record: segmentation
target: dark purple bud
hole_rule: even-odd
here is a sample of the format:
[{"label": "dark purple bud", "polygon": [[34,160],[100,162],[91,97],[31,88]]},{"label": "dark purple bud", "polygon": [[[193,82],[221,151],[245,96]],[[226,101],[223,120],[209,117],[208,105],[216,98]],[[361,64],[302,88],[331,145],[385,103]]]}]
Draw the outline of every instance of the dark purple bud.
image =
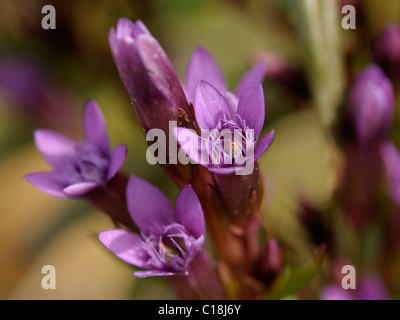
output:
[{"label": "dark purple bud", "polygon": [[264,284],[268,286],[274,281],[281,270],[283,263],[283,258],[278,242],[274,239],[269,239],[265,246],[261,252],[258,260],[256,266],[256,274],[257,278],[261,280]]},{"label": "dark purple bud", "polygon": [[379,213],[379,189],[383,173],[383,169],[380,151],[381,142],[368,145],[368,148],[362,148],[356,147],[352,144],[346,145],[344,152],[345,156],[337,191],[337,199],[341,208],[341,212],[347,220],[356,230],[360,231],[372,223]]},{"label": "dark purple bud", "polygon": [[387,137],[391,126],[394,110],[394,105],[395,99],[392,84],[386,76],[378,66],[373,64],[368,67],[359,74],[354,83],[351,89],[349,100],[349,105],[348,112],[351,125],[357,142],[361,145],[366,145],[376,141],[380,141]]},{"label": "dark purple bud", "polygon": [[324,244],[327,245],[327,250],[332,252],[332,233],[327,222],[324,218],[323,211],[316,206],[304,200],[300,200],[300,207],[299,218],[301,223],[308,234],[309,240],[315,245],[319,247]]},{"label": "dark purple bud", "polygon": [[[123,82],[131,98],[143,127],[150,129],[155,128],[167,129],[169,120],[178,120],[180,113],[179,108],[184,110],[189,116],[189,107],[181,84],[167,55],[158,42],[151,34],[141,21],[134,23],[127,19],[121,18],[118,22],[116,29],[112,28],[109,35],[109,42],[113,56]],[[193,127],[193,124],[189,125],[189,127]]]},{"label": "dark purple bud", "polygon": [[400,80],[400,26],[396,24],[389,24],[384,30],[375,40],[373,43],[373,52],[375,60],[390,78],[397,81]]},{"label": "dark purple bud", "polygon": [[[122,80],[129,94],[136,111],[137,115],[145,133],[152,129],[160,129],[167,135],[166,146],[170,145],[168,132],[170,121],[176,121],[179,127],[196,128],[195,120],[181,84],[167,55],[158,42],[140,20],[135,23],[122,17],[118,22],[116,29],[112,28],[109,34],[109,42],[113,56]],[[169,164],[164,167],[173,179],[182,186],[190,182],[190,166],[184,166],[180,164]]]},{"label": "dark purple bud", "polygon": [[309,98],[310,93],[304,71],[293,65],[288,61],[276,53],[265,51],[261,51],[254,54],[252,58],[252,63],[256,64],[259,63],[264,63],[265,69],[265,75],[266,81],[276,84],[286,89],[297,97],[304,99]]}]

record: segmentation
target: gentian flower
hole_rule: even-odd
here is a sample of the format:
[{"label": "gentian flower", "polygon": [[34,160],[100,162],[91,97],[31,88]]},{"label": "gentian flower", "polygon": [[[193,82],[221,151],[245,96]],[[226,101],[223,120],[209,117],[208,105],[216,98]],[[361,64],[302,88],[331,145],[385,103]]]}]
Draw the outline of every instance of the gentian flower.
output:
[{"label": "gentian flower", "polygon": [[84,141],[75,141],[60,133],[46,129],[39,129],[34,132],[35,143],[37,148],[47,162],[53,167],[53,171],[49,172],[40,172],[29,174],[25,176],[26,180],[42,191],[49,194],[60,198],[83,197],[91,191],[97,188],[105,187],[110,180],[116,175],[126,159],[126,145],[118,145],[111,153],[109,150],[109,140],[104,118],[97,104],[93,99],[86,103],[83,114],[83,128],[85,139]]},{"label": "gentian flower", "polygon": [[158,189],[141,178],[132,175],[128,183],[127,194],[128,208],[132,218],[141,231],[140,235],[121,229],[117,229],[102,231],[99,235],[100,241],[110,250],[121,259],[130,264],[147,270],[137,271],[133,274],[139,278],[158,276],[189,275],[192,261],[204,250],[205,223],[202,209],[196,194],[190,185],[183,188],[177,198],[174,208],[165,195]]},{"label": "gentian flower", "polygon": [[[176,135],[182,149],[193,162],[201,164],[213,173],[212,178],[219,203],[232,222],[243,227],[254,221],[254,217],[258,217],[258,208],[261,202],[262,195],[259,191],[260,183],[260,175],[256,161],[270,146],[274,137],[274,129],[257,143],[260,134],[263,126],[265,112],[263,91],[261,85],[247,89],[240,98],[236,110],[233,104],[229,105],[223,95],[208,82],[200,81],[196,93],[194,107],[197,122],[202,132],[202,137],[192,130],[184,128],[177,128]],[[228,133],[228,137],[220,134],[224,132]]]},{"label": "gentian flower", "polygon": [[[230,174],[238,172],[249,164],[253,164],[268,148],[272,143],[274,136],[274,129],[256,145],[263,126],[265,113],[263,90],[261,85],[247,89],[240,98],[236,108],[231,108],[222,94],[208,82],[200,81],[196,93],[194,108],[197,122],[200,128],[206,135],[198,136],[194,131],[183,128],[178,128],[176,134],[181,147],[193,162],[201,164],[217,174]],[[224,132],[228,132],[228,137],[220,134]],[[245,174],[251,174],[251,170]]]},{"label": "gentian flower", "polygon": [[381,279],[378,275],[374,274],[370,274],[362,277],[358,282],[355,289],[351,289],[345,290],[339,285],[334,284],[326,286],[321,293],[321,300],[386,300],[390,299],[386,288]]},{"label": "gentian flower", "polygon": [[261,84],[264,78],[266,70],[266,65],[262,62],[257,64],[250,69],[240,80],[232,94],[228,89],[227,83],[223,73],[215,59],[208,50],[202,47],[198,47],[194,51],[191,56],[186,72],[185,77],[184,87],[187,100],[194,103],[196,89],[200,81],[206,81],[216,88],[225,98],[232,109],[237,109],[238,100],[247,89]]},{"label": "gentian flower", "polygon": [[394,104],[395,100],[393,87],[390,81],[379,67],[373,64],[368,67],[359,74],[351,88],[348,113],[357,142],[363,145],[367,145],[373,142],[381,141],[385,139],[389,132],[394,112]]}]

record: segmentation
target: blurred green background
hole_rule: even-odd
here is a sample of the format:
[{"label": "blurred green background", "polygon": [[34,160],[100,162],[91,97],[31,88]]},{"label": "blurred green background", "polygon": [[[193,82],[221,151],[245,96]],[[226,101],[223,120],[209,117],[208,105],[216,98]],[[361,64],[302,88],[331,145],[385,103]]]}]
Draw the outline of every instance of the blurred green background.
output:
[{"label": "blurred green background", "polygon": [[[175,298],[162,279],[135,279],[132,274],[133,269],[109,253],[97,240],[98,231],[112,227],[111,220],[82,201],[57,199],[37,190],[23,179],[24,174],[48,169],[33,143],[33,129],[41,127],[52,128],[76,138],[81,136],[81,111],[86,100],[91,97],[97,101],[105,114],[112,145],[128,144],[128,158],[123,168],[123,173],[139,175],[155,184],[173,199],[178,191],[159,167],[148,165],[145,156],[146,144],[128,95],[120,79],[109,49],[108,34],[122,16],[132,20],[141,19],[161,44],[169,56],[179,77],[183,80],[186,66],[192,51],[198,44],[204,46],[215,56],[226,76],[231,90],[261,51],[274,52],[303,72],[309,63],[296,26],[295,1],[261,0],[234,0],[216,1],[194,0],[120,0],[110,1],[100,0],[76,1],[0,0],[0,66],[11,65],[21,71],[21,77],[34,92],[25,95],[17,94],[4,85],[0,90],[0,299],[152,299]],[[266,191],[263,209],[263,222],[268,229],[300,256],[308,256],[308,245],[296,220],[296,200],[301,196],[323,206],[331,197],[332,172],[327,159],[330,155],[330,149],[317,111],[308,95],[299,97],[267,79],[264,84],[266,102],[266,118],[264,133],[275,128],[276,136],[273,145],[260,161],[265,181]],[[384,1],[365,1],[367,9],[362,13],[371,34],[379,33],[388,21],[399,21],[400,10],[388,10]],[[43,30],[41,26],[41,9],[46,3],[56,7],[56,30]],[[362,46],[354,50],[353,31],[339,30],[343,47],[360,53],[358,63],[361,67],[368,58]],[[56,267],[57,290],[43,290],[41,268],[48,264]],[[29,82],[25,70],[40,76]],[[398,1],[391,1],[389,8],[398,8]]]}]

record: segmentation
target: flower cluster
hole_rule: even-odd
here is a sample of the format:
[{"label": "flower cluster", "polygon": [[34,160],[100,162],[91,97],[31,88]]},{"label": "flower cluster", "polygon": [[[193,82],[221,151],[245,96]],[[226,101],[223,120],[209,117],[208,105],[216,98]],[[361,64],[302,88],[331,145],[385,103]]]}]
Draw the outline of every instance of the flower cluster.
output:
[{"label": "flower cluster", "polygon": [[[37,148],[53,171],[27,174],[26,180],[45,193],[64,199],[85,199],[112,218],[113,227],[99,232],[99,241],[118,258],[135,267],[134,275],[139,278],[162,277],[181,299],[253,299],[287,297],[300,290],[319,271],[323,281],[315,295],[322,299],[388,299],[396,287],[390,288],[387,283],[398,264],[398,250],[400,246],[400,154],[391,135],[395,117],[396,95],[399,91],[399,59],[400,27],[391,24],[371,42],[371,62],[359,69],[348,70],[348,90],[339,90],[336,83],[329,82],[327,75],[339,75],[341,57],[333,59],[334,68],[321,71],[327,53],[323,50],[315,52],[314,41],[334,40],[339,37],[324,38],[319,31],[304,41],[311,53],[311,72],[292,66],[274,52],[258,52],[251,69],[242,76],[234,90],[229,89],[224,75],[216,60],[208,50],[199,46],[192,52],[184,79],[180,80],[165,51],[142,22],[121,18],[109,34],[110,49],[124,87],[128,93],[148,145],[146,157],[151,156],[150,165],[158,162],[180,190],[173,205],[162,191],[133,172],[126,176],[123,169],[127,153],[126,145],[118,145],[111,152],[106,122],[99,107],[94,100],[89,100],[83,108],[83,140],[77,141],[47,128],[34,131],[34,140]],[[261,158],[274,142],[275,130],[264,132],[266,109],[263,85],[266,80],[284,88],[298,105],[307,105],[312,98],[326,133],[333,179],[328,202],[323,205],[301,196],[295,202],[297,227],[307,236],[307,254],[294,253],[297,239],[283,245],[278,236],[268,224],[260,222],[264,197],[269,191],[263,177]],[[344,291],[342,266],[356,265],[362,272],[353,291]],[[382,258],[384,268],[372,262],[371,256]],[[291,268],[296,263],[302,266],[293,272]],[[303,8],[300,14],[305,15],[312,11]],[[350,283],[357,278],[349,274]],[[307,289],[302,292],[307,297]]]},{"label": "flower cluster", "polygon": [[[163,276],[182,298],[203,298],[224,299],[228,295],[232,297],[254,298],[262,294],[279,272],[281,263],[274,264],[273,277],[262,272],[280,251],[275,241],[273,258],[251,240],[260,229],[259,210],[262,198],[262,179],[256,161],[271,145],[274,135],[274,130],[258,141],[263,128],[265,114],[264,96],[261,84],[265,73],[265,65],[261,62],[244,75],[233,94],[228,90],[224,76],[216,61],[205,48],[199,47],[194,50],[188,66],[184,84],[180,82],[166,53],[141,21],[133,23],[123,17],[109,33],[109,42],[116,65],[146,135],[156,129],[168,131],[172,122],[176,122],[175,131],[158,150],[175,145],[191,160],[188,164],[172,162],[163,164],[163,168],[181,189],[173,207],[165,195],[153,185],[134,175],[127,178],[120,171],[126,157],[127,147],[120,144],[111,153],[104,117],[93,99],[86,104],[83,114],[84,141],[74,141],[64,135],[45,129],[34,131],[36,147],[54,170],[30,174],[25,177],[30,183],[48,194],[62,198],[82,198],[90,201],[116,221],[126,226],[100,232],[99,240],[120,259],[140,269],[133,274],[140,278]],[[206,226],[220,259],[230,276],[222,275],[213,257],[208,254],[205,245]],[[250,277],[261,284],[256,287],[248,288],[245,281]],[[198,161],[202,151],[210,162],[206,165]],[[197,135],[205,130],[210,131],[205,139]],[[237,288],[232,292],[226,291],[234,282]],[[149,150],[160,144],[153,141],[149,146]],[[190,143],[182,139],[183,135],[191,137]],[[227,140],[226,131],[231,136]]]}]

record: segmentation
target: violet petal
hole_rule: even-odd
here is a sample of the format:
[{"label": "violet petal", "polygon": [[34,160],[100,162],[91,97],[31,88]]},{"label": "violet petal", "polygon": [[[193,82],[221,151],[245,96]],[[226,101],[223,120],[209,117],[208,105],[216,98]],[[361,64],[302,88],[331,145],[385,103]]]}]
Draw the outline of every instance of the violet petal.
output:
[{"label": "violet petal", "polygon": [[255,161],[259,159],[268,149],[272,143],[275,135],[275,130],[272,130],[264,137],[259,141],[255,149],[254,153],[254,157]]},{"label": "violet petal", "polygon": [[58,176],[53,172],[39,172],[25,175],[25,179],[30,183],[40,190],[50,195],[65,199],[69,197],[63,192],[65,186]]},{"label": "violet petal", "polygon": [[36,147],[48,163],[56,169],[62,170],[65,164],[70,158],[74,156],[75,151],[77,143],[68,137],[60,133],[47,129],[37,129],[34,133],[34,138]]},{"label": "violet petal", "polygon": [[261,85],[257,85],[259,86],[248,88],[243,94],[239,100],[237,114],[246,122],[246,126],[251,129],[254,129],[254,137],[258,138],[261,132],[264,123],[265,115],[265,107],[263,90]]},{"label": "violet petal", "polygon": [[106,125],[104,117],[97,103],[93,100],[89,100],[85,105],[83,115],[83,126],[84,136],[87,141],[92,144],[99,148],[104,155],[109,156],[109,139]]},{"label": "violet petal", "polygon": [[138,51],[141,57],[144,66],[152,82],[156,87],[172,104],[176,104],[182,108],[182,104],[183,102],[187,104],[185,95],[180,82],[169,58],[156,39],[150,36],[140,35],[137,40]]},{"label": "violet petal", "polygon": [[239,100],[234,94],[228,91],[226,91],[225,94],[225,98],[228,105],[230,109],[231,113],[232,116],[237,113],[238,104]]},{"label": "violet petal", "polygon": [[209,171],[217,174],[226,175],[232,174],[236,172],[236,171],[240,169],[240,167],[232,167],[220,168],[216,167],[216,168],[211,167],[207,167]]},{"label": "violet petal", "polygon": [[138,245],[141,241],[139,236],[129,231],[121,229],[112,229],[110,230],[106,230],[99,233],[99,239],[103,244],[107,248],[111,251],[122,260],[132,265],[142,268],[149,268],[147,261],[149,257],[147,253]]},{"label": "violet petal", "polygon": [[122,166],[125,161],[127,154],[127,149],[126,145],[117,145],[113,150],[111,154],[108,171],[107,174],[106,179],[107,181],[114,177],[118,172]]},{"label": "violet petal", "polygon": [[174,135],[179,144],[181,148],[185,153],[187,157],[188,157],[195,163],[201,164],[201,139],[194,130],[180,127],[176,127],[174,133]]},{"label": "violet petal", "polygon": [[202,47],[197,47],[194,51],[191,56],[187,69],[185,76],[185,85],[188,101],[194,102],[196,88],[200,80],[206,81],[213,85],[219,92],[224,92],[227,90],[227,86],[226,81],[224,75],[215,59],[206,49]]},{"label": "violet petal", "polygon": [[139,278],[145,278],[159,276],[174,276],[180,274],[180,273],[169,272],[161,271],[152,270],[148,271],[138,271],[134,273],[135,276]]},{"label": "violet petal", "polygon": [[266,66],[265,63],[261,62],[252,67],[241,79],[237,86],[235,90],[235,95],[240,99],[246,90],[252,87],[260,85],[263,81],[265,74],[265,70]]},{"label": "violet petal", "polygon": [[146,234],[162,234],[164,225],[165,227],[175,222],[174,216],[175,214],[174,208],[166,196],[156,187],[144,180],[131,174],[128,184],[126,194],[127,192],[127,203],[129,212],[133,220],[142,232]]},{"label": "violet petal", "polygon": [[67,187],[63,190],[65,194],[69,197],[81,197],[85,195],[85,194],[99,186],[97,183],[93,182],[80,182],[71,185]]},{"label": "violet petal", "polygon": [[196,238],[200,237],[200,236],[205,234],[205,223],[203,211],[199,200],[196,194],[191,185],[186,185],[181,191],[177,197],[175,205],[178,222],[185,227],[188,232]]},{"label": "violet petal", "polygon": [[320,298],[322,300],[355,300],[354,296],[340,286],[338,285],[330,285],[326,287],[325,287],[322,292]]},{"label": "violet petal", "polygon": [[198,85],[196,90],[194,107],[196,118],[198,124],[201,129],[212,129],[216,128],[219,123],[221,118],[224,117],[228,120],[232,119],[231,118],[231,113],[228,105],[225,99],[220,92],[209,83],[204,81],[200,81]]}]

